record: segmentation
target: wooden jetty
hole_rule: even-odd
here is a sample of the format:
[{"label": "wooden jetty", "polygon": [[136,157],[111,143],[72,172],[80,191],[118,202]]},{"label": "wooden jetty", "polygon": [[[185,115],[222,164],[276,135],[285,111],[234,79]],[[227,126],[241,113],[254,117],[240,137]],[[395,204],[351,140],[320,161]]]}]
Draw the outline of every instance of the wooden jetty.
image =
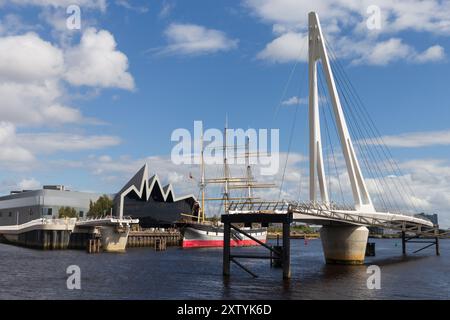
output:
[{"label": "wooden jetty", "polygon": [[128,237],[127,247],[153,247],[157,250],[164,250],[168,246],[180,246],[182,241],[182,236],[179,230],[173,229],[144,229],[146,230],[130,231]]}]

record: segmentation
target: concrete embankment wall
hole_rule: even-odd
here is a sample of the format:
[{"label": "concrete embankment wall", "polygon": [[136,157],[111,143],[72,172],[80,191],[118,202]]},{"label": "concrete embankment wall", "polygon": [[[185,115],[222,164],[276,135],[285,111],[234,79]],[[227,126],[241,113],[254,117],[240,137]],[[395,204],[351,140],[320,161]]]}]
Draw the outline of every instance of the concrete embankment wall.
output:
[{"label": "concrete embankment wall", "polygon": [[[35,249],[50,250],[69,249],[86,250],[89,240],[98,238],[98,235],[91,232],[77,232],[63,231],[41,230],[34,230],[18,235],[2,237],[0,234],[0,242],[3,242]],[[128,237],[127,248],[134,247],[154,247],[157,241],[163,241],[166,246],[181,246],[182,242],[182,234],[177,230],[167,230],[165,231],[157,230],[155,231],[130,231]]]},{"label": "concrete embankment wall", "polygon": [[54,250],[67,249],[68,247],[70,235],[70,231],[66,230],[34,230],[16,235],[5,235],[1,238],[4,242],[26,247],[31,248],[47,250]]}]

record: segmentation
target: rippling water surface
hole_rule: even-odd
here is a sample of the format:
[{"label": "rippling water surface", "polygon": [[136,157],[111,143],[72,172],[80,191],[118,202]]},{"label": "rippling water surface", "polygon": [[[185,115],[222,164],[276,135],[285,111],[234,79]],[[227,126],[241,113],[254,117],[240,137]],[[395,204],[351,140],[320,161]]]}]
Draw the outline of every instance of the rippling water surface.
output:
[{"label": "rippling water surface", "polygon": [[[292,279],[288,282],[282,281],[281,270],[269,267],[269,262],[264,260],[242,260],[244,264],[260,276],[254,279],[234,265],[230,281],[224,281],[222,275],[222,252],[221,248],[205,249],[192,249],[170,248],[164,252],[156,252],[149,248],[133,248],[122,254],[88,254],[83,251],[70,250],[62,251],[41,251],[0,244],[0,299],[7,299],[450,299],[450,240],[440,241],[441,256],[435,256],[434,246],[416,254],[411,253],[421,245],[409,244],[407,257],[401,256],[401,240],[370,240],[376,242],[376,257],[368,257],[364,266],[336,266],[324,264],[320,240],[310,240],[307,244],[302,240],[292,240]],[[78,265],[81,269],[81,290],[68,290],[66,286],[66,268],[70,265]],[[367,266],[377,264],[381,269],[381,290],[367,290]],[[264,248],[232,248],[233,253],[266,253]]]}]

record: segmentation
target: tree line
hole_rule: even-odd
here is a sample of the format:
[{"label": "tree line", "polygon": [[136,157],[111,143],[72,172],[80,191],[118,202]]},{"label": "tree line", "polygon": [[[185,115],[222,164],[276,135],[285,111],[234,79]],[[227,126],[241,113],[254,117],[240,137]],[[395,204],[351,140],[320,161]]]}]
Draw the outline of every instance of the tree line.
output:
[{"label": "tree line", "polygon": [[[90,201],[89,210],[87,213],[87,217],[96,218],[94,217],[99,217],[110,214],[113,207],[113,202],[111,198],[106,195],[102,195],[97,201]],[[77,218],[78,214],[75,208],[67,206],[59,207],[58,216],[60,218]]]}]

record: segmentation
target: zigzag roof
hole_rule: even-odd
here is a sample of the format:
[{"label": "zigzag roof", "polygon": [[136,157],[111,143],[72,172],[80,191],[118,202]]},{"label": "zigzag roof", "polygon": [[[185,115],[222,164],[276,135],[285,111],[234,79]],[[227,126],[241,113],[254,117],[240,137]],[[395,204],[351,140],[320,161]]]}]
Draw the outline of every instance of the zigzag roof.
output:
[{"label": "zigzag roof", "polygon": [[146,163],[128,182],[119,192],[117,195],[127,194],[133,190],[139,197],[143,197],[145,191],[146,199],[147,201],[154,190],[157,186],[163,197],[164,201],[167,201],[171,196],[171,200],[175,202],[181,200],[191,197],[196,200],[196,197],[192,194],[176,198],[171,183],[161,188],[161,183],[159,178],[157,174],[154,174],[149,180],[148,175],[148,166]]},{"label": "zigzag roof", "polygon": [[174,202],[186,199],[191,198],[196,202],[196,197],[192,194],[176,198],[171,184],[168,184],[162,188],[159,178],[157,174],[153,175],[149,180],[148,175],[148,166],[146,163],[125,185],[116,195],[115,202],[119,200],[120,201],[119,208],[119,215],[122,216],[123,214],[123,200],[126,195],[133,191],[136,193],[139,198],[145,197],[145,199],[142,199],[148,201],[155,188],[160,191],[164,202]]}]

